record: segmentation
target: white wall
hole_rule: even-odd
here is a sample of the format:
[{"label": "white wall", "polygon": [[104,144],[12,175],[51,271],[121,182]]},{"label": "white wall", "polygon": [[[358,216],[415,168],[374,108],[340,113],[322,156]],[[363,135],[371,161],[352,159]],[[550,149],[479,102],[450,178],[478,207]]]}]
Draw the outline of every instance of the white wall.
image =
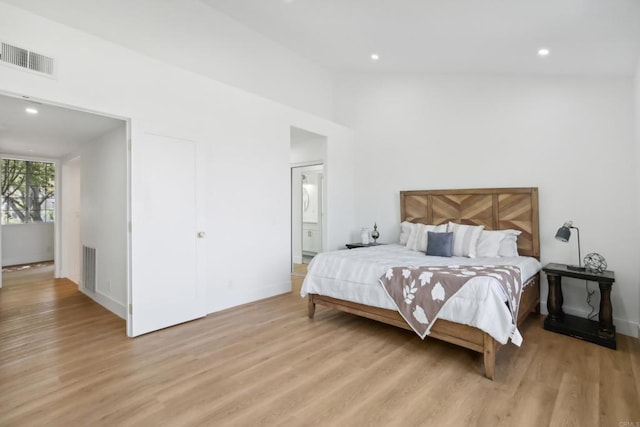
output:
[{"label": "white wall", "polygon": [[83,146],[80,155],[80,235],[81,245],[96,249],[96,294],[81,287],[81,290],[121,317],[126,317],[127,291],[127,189],[126,128],[123,121],[122,126]]},{"label": "white wall", "polygon": [[[564,244],[554,239],[557,228],[570,218],[580,228],[583,254],[597,252],[603,254],[617,277],[612,296],[615,324],[621,333],[637,335],[639,314],[638,227],[638,183],[635,172],[638,166],[634,153],[633,83],[631,78],[602,78],[402,75],[384,77],[347,75],[340,78],[336,92],[336,118],[356,129],[356,223],[367,225],[377,221],[382,241],[397,240],[399,217],[399,191],[419,189],[537,186],[540,198],[541,262],[577,263],[576,240]],[[566,312],[585,314],[584,282],[568,281],[564,286]],[[542,298],[546,301],[546,278]]]},{"label": "white wall", "polygon": [[76,284],[80,284],[81,273],[82,247],[80,232],[81,198],[81,164],[80,157],[74,157],[69,160],[63,161],[61,167],[61,188],[59,192],[60,196],[59,204],[61,208],[61,248],[61,276],[70,279]]},{"label": "white wall", "polygon": [[327,180],[327,248],[341,247],[353,221],[353,160],[352,131],[325,120],[136,53],[0,2],[0,38],[50,54],[58,59],[59,73],[55,81],[0,65],[0,89],[131,119],[132,245],[132,287],[145,271],[157,268],[154,253],[136,252],[137,242],[157,239],[161,229],[146,235],[135,228],[136,221],[143,221],[144,204],[142,186],[145,181],[144,149],[136,145],[136,138],[147,132],[196,140],[203,166],[205,216],[203,228],[206,233],[206,290],[207,310],[211,312],[288,291],[290,287],[290,126],[327,136],[326,176]]},{"label": "white wall", "polygon": [[[6,2],[32,11],[38,14],[137,51],[163,62],[177,66],[259,95],[329,119],[332,117],[332,86],[331,75],[328,71],[228,17],[198,0],[110,0],[106,3],[102,0],[6,0]],[[9,40],[18,44],[21,40]]]},{"label": "white wall", "polygon": [[291,140],[290,161],[292,165],[297,165],[303,163],[308,163],[313,162],[322,163],[326,160],[327,142],[327,137],[322,135],[315,134],[301,129],[293,128],[291,130]]},{"label": "white wall", "polygon": [[54,259],[54,222],[33,222],[33,223],[9,225],[2,225],[2,266],[8,266],[39,262],[44,261],[50,261]]}]

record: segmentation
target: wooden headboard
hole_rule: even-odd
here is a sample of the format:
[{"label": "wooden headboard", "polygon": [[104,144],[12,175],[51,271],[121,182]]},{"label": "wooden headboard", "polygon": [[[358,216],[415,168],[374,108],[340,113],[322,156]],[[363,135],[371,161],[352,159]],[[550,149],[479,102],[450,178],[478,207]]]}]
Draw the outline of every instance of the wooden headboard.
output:
[{"label": "wooden headboard", "polygon": [[523,231],[517,240],[519,255],[540,258],[538,196],[537,187],[529,188],[499,188],[475,189],[400,191],[401,221],[428,224],[441,224],[450,221],[463,224],[476,225],[484,225],[487,230],[512,229]]}]

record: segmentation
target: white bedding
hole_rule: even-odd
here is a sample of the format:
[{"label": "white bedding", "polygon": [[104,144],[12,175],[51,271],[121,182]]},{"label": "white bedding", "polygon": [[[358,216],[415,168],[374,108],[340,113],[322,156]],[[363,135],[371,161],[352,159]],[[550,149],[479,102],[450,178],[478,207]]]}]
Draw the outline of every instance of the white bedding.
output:
[{"label": "white bedding", "polygon": [[[514,265],[521,269],[523,284],[541,269],[541,263],[533,257],[491,258],[435,257],[411,250],[402,245],[391,244],[371,247],[322,253],[317,255],[309,265],[307,274],[301,290],[302,297],[310,293],[323,295],[353,302],[392,310],[396,310],[395,304],[387,295],[378,280],[389,268],[403,266],[483,265]],[[471,279],[442,309],[438,317],[443,319],[476,327],[488,333],[501,344],[506,344],[510,337],[517,346],[522,340],[519,332],[513,324],[508,307],[504,304],[506,297],[500,286],[493,286],[491,279],[484,277]]]}]

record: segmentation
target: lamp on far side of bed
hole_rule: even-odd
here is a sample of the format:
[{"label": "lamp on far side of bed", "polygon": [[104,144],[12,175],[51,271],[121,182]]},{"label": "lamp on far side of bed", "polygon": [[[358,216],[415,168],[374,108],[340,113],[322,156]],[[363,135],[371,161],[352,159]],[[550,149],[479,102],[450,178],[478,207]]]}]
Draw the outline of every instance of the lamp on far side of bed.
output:
[{"label": "lamp on far side of bed", "polygon": [[377,223],[374,223],[374,228],[372,232],[371,231],[371,236],[373,240],[373,244],[376,245],[377,245],[377,239],[379,238],[380,234],[377,229]]},{"label": "lamp on far side of bed", "polygon": [[579,261],[578,265],[569,265],[566,267],[570,270],[579,271],[586,271],[585,267],[581,267],[581,250],[580,241],[579,228],[572,225],[574,223],[570,220],[563,224],[563,226],[559,228],[555,236],[555,238],[563,242],[568,242],[571,236],[571,229],[577,230],[578,253],[578,257]]}]

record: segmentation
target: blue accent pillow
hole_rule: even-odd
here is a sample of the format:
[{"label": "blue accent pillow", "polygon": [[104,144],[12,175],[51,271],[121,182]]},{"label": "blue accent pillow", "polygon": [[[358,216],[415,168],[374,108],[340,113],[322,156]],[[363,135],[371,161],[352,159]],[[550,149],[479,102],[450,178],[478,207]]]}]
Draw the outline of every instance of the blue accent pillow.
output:
[{"label": "blue accent pillow", "polygon": [[452,257],[453,237],[453,232],[445,232],[441,233],[428,231],[427,249],[426,255],[435,256],[448,257]]}]

